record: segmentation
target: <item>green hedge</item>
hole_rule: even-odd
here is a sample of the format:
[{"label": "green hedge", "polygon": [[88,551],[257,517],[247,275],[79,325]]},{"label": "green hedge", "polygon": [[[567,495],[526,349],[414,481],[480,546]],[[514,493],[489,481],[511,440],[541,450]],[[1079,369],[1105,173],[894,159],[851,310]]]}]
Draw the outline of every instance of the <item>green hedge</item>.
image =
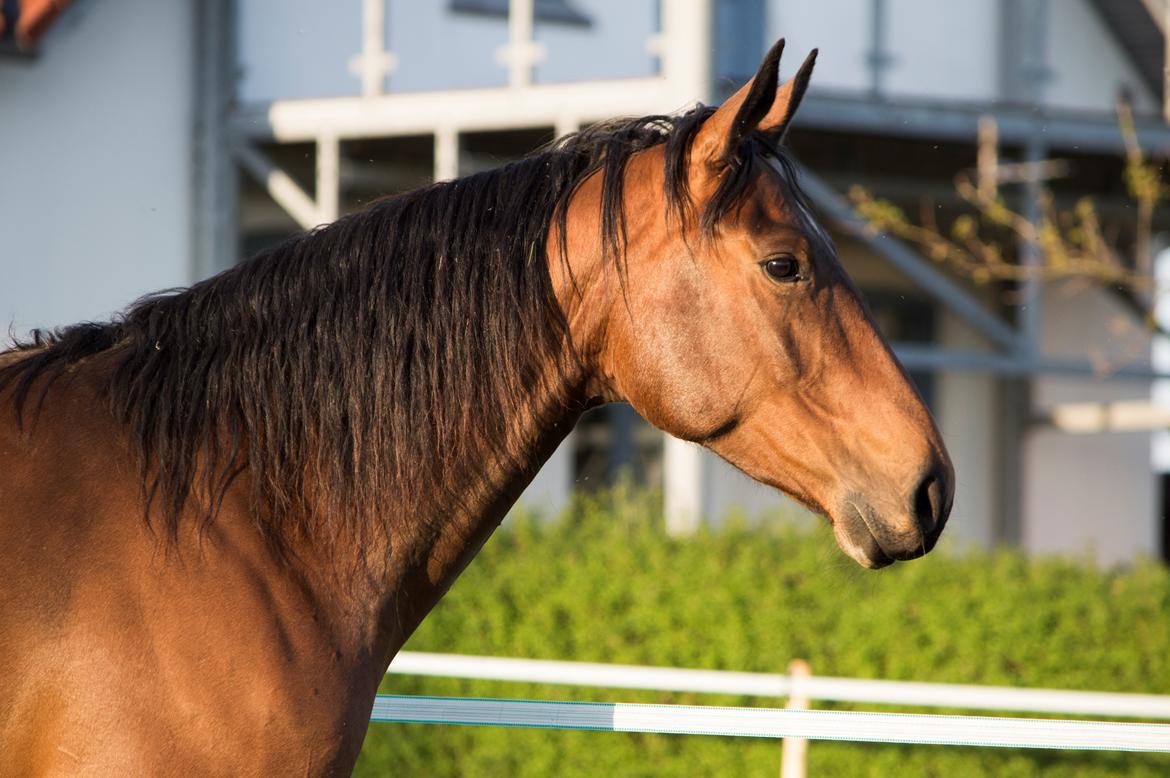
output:
[{"label": "green hedge", "polygon": [[[410,641],[411,650],[783,673],[790,658],[806,658],[818,675],[1161,693],[1170,693],[1170,574],[1152,561],[1118,571],[1100,571],[1086,560],[1028,559],[1014,552],[949,554],[945,547],[925,559],[876,572],[862,570],[838,552],[826,527],[800,530],[780,520],[750,526],[734,519],[722,528],[678,541],[662,534],[654,497],[617,494],[581,500],[553,523],[519,515],[498,533]],[[776,775],[780,744],[767,740],[465,727],[374,724],[367,738],[356,774],[433,776]],[[992,776],[1170,775],[1170,759],[1160,756],[812,742],[809,749],[810,776]],[[525,698],[770,706],[778,700],[394,677],[384,682],[382,692]]]}]

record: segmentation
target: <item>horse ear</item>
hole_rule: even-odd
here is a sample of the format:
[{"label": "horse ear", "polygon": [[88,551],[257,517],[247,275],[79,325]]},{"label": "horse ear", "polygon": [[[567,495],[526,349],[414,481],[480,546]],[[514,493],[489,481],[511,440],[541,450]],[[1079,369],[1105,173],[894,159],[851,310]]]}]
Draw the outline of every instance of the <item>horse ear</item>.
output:
[{"label": "horse ear", "polygon": [[767,132],[780,142],[807,88],[817,53],[814,48],[792,80],[779,87],[779,61],[785,45],[784,39],[780,39],[767,53],[756,75],[715,111],[704,123],[695,141],[694,152],[699,158],[717,166],[724,166],[733,159],[740,144],[748,134],[757,129]]},{"label": "horse ear", "polygon": [[788,130],[789,125],[807,90],[819,50],[812,49],[793,78],[783,84],[779,89],[770,111],[759,124],[759,129],[771,135],[778,144],[783,140]]}]

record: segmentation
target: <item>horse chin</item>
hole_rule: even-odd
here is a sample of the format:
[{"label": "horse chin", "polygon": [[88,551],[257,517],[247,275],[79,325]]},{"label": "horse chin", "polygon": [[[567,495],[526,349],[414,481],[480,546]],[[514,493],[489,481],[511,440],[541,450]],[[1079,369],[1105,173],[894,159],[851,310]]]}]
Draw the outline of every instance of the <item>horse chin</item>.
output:
[{"label": "horse chin", "polygon": [[842,516],[833,518],[832,523],[836,542],[843,552],[863,567],[875,570],[886,567],[894,563],[895,559],[886,553],[880,545],[866,523],[857,512],[849,511]]}]

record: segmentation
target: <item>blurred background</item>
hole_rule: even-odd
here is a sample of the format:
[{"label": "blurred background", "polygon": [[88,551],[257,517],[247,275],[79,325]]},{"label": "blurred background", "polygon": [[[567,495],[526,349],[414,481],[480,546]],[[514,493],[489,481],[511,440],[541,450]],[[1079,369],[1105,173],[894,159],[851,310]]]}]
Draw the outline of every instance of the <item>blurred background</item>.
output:
[{"label": "blurred background", "polygon": [[[344,0],[214,0],[160,3],[149,0],[3,0],[0,45],[0,320],[15,333],[109,315],[141,293],[202,279],[275,241],[391,193],[498,165],[558,136],[607,117],[677,111],[697,101],[718,102],[752,75],[766,47],[781,35],[789,40],[781,77],[790,76],[809,49],[820,47],[816,74],[789,141],[804,165],[803,184],[837,241],[841,256],[939,421],[958,468],[958,496],[948,535],[952,544],[1093,555],[1102,565],[1167,554],[1170,453],[1165,437],[1170,400],[1153,283],[1170,222],[1160,210],[1159,155],[1170,148],[1170,128],[1164,123],[1167,10],[1163,0],[817,0]],[[704,451],[666,438],[623,405],[591,413],[552,458],[523,501],[556,511],[577,491],[604,488],[622,477],[663,492],[663,522],[683,534],[736,508],[751,516],[783,502]],[[1047,233],[1064,230],[1061,246],[1086,253],[1082,207],[1091,207],[1106,271],[1071,268]],[[998,219],[953,182],[974,170],[982,193],[1023,224]],[[1134,147],[1154,179],[1152,201],[1135,196]],[[983,269],[954,261],[921,230],[977,256]],[[907,222],[877,230],[872,206],[880,200]],[[987,231],[978,246],[953,223],[967,212]]]}]

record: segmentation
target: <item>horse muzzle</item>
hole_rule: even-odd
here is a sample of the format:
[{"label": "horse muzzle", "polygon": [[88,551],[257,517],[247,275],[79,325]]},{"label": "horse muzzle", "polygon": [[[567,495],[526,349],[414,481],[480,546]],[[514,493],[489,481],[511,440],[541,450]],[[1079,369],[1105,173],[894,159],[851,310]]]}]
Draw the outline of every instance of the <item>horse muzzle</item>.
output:
[{"label": "horse muzzle", "polygon": [[864,567],[878,569],[899,561],[907,561],[923,556],[934,548],[945,526],[953,500],[953,478],[947,468],[933,466],[920,478],[908,497],[882,511],[861,494],[853,493],[843,499],[831,518],[836,540],[843,551]]}]

